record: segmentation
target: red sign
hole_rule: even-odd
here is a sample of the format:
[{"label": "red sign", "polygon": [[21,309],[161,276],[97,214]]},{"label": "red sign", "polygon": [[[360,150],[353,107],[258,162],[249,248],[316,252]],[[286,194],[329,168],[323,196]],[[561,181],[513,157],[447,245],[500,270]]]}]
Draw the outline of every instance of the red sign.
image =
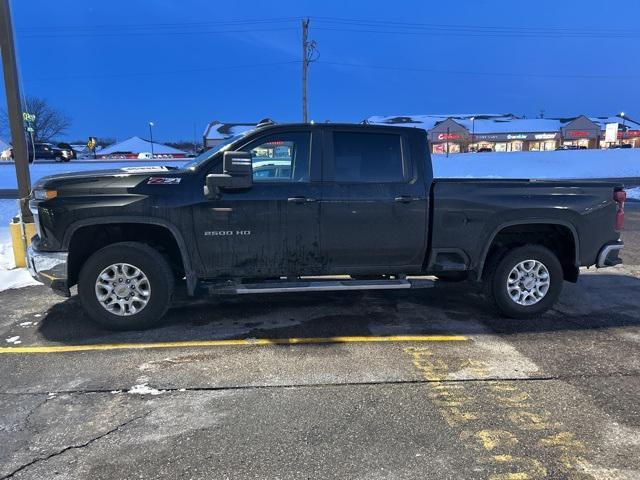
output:
[{"label": "red sign", "polygon": [[438,140],[458,140],[462,139],[462,135],[453,133],[442,133],[438,135]]},{"label": "red sign", "polygon": [[[633,138],[640,137],[640,130],[628,130],[625,134],[624,136],[627,138]],[[621,136],[619,133],[619,138],[621,138]]]},{"label": "red sign", "polygon": [[570,137],[587,137],[589,136],[589,132],[585,131],[581,131],[575,130],[577,131],[570,131],[568,132]]}]

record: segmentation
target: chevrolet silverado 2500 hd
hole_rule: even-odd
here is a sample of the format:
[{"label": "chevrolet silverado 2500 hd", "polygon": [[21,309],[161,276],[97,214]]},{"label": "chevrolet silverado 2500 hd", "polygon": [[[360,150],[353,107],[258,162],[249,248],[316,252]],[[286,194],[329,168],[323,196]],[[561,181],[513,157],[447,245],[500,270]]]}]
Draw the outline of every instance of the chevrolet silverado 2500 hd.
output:
[{"label": "chevrolet silverado 2500 hd", "polygon": [[557,299],[564,280],[576,282],[580,266],[606,267],[619,263],[625,194],[621,184],[601,182],[516,180],[434,179],[426,132],[412,128],[341,124],[300,124],[278,125],[267,122],[200,155],[184,167],[139,167],[58,175],[41,179],[34,187],[30,204],[39,231],[28,253],[28,264],[33,276],[67,297],[75,284],[82,304],[93,320],[113,329],[145,328],[157,322],[169,308],[175,289],[182,285],[190,296],[203,292],[229,294],[361,289],[396,289],[426,286],[413,276],[435,276],[444,280],[467,280],[484,283],[487,295],[504,315],[519,318],[533,317],[547,310]]}]

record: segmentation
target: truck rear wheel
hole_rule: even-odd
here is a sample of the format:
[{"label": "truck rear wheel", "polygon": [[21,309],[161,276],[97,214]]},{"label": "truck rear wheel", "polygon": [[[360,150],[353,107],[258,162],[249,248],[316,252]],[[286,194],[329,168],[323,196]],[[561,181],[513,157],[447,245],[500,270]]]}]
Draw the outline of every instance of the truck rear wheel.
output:
[{"label": "truck rear wheel", "polygon": [[103,248],[92,255],[85,263],[81,270],[78,281],[78,291],[81,303],[91,318],[100,325],[113,330],[132,330],[148,328],[159,322],[170,306],[174,285],[173,274],[167,262],[158,251],[144,244],[135,242],[121,242]]},{"label": "truck rear wheel", "polygon": [[486,292],[489,299],[493,301],[500,312],[509,317],[521,319],[536,317],[551,308],[561,293],[563,281],[563,273],[561,265],[554,253],[545,247],[537,245],[528,245],[512,249],[491,266],[485,281]]}]

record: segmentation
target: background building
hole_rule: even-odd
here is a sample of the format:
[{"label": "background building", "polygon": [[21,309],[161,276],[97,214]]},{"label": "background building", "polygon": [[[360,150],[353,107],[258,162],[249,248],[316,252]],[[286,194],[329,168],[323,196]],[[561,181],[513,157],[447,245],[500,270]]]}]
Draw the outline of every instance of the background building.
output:
[{"label": "background building", "polygon": [[[452,115],[372,116],[364,121],[374,124],[413,126],[427,130],[433,153],[454,153],[474,151],[493,151],[500,152],[523,151],[545,151],[563,148],[604,148],[626,144],[635,147],[640,147],[640,124],[626,116],[602,117],[587,117],[583,115],[576,117],[527,119],[518,117],[512,114],[458,114]],[[606,124],[617,124],[618,136],[616,142],[605,142]]]}]

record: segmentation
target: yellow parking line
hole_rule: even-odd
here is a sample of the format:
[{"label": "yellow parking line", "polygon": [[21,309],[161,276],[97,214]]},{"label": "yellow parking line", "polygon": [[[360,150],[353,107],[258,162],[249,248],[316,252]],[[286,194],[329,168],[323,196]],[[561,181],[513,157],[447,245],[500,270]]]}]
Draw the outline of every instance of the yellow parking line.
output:
[{"label": "yellow parking line", "polygon": [[0,354],[37,353],[53,353],[91,351],[125,350],[130,349],[149,349],[195,347],[245,346],[282,345],[309,344],[398,342],[438,342],[467,341],[466,337],[458,335],[397,335],[393,336],[347,336],[325,337],[289,338],[271,339],[267,338],[253,339],[204,340],[142,343],[97,344],[77,345],[30,346],[16,347],[0,347]]}]

